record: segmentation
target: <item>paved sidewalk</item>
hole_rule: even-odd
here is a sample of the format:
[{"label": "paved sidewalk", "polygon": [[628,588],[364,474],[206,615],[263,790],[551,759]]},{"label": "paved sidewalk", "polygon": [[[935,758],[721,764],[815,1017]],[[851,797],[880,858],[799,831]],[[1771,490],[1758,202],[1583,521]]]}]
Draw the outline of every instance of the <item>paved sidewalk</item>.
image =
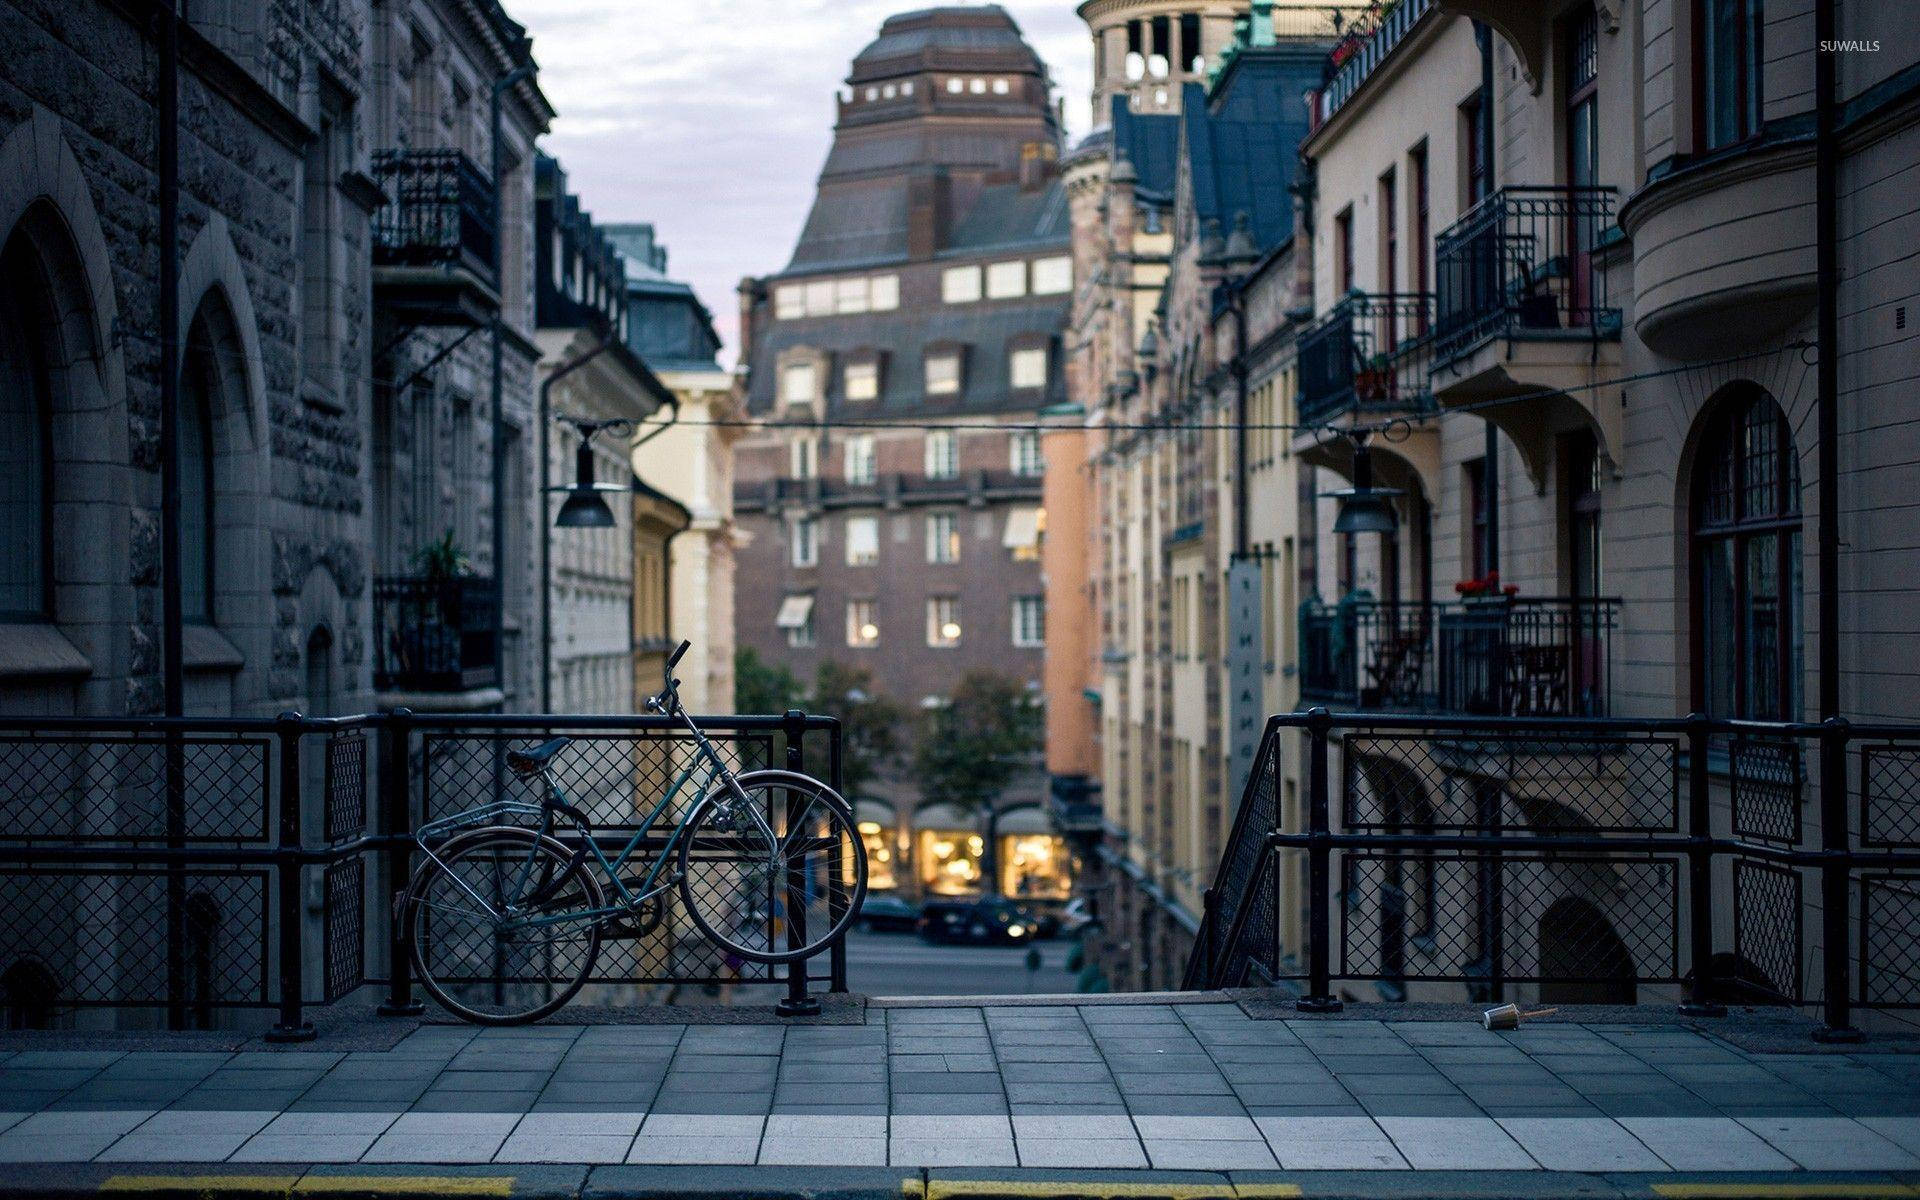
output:
[{"label": "paved sidewalk", "polygon": [[[507,1031],[424,1025],[382,1052],[291,1049],[220,1052],[41,1049],[0,1053],[0,1165],[0,1190],[23,1185],[28,1164],[416,1164],[678,1164],[1017,1169],[1338,1172],[1778,1173],[1851,1172],[1920,1173],[1920,1053],[1752,1053],[1698,1026],[1541,1021],[1514,1033],[1488,1033],[1462,1021],[1256,1020],[1234,1003],[869,1008],[864,1025],[544,1026]],[[1898,1181],[1887,1195],[1920,1197],[1920,1190]]]}]

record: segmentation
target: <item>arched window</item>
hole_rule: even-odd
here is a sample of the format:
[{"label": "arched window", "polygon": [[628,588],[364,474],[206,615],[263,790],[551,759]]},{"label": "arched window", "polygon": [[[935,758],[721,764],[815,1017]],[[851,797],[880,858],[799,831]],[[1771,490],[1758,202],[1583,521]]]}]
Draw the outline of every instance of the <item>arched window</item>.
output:
[{"label": "arched window", "polygon": [[51,615],[51,470],[50,401],[42,330],[33,318],[35,301],[47,295],[46,281],[29,251],[17,241],[0,253],[0,620],[42,620]]},{"label": "arched window", "polygon": [[1713,411],[1698,454],[1693,503],[1693,571],[1699,667],[1698,697],[1712,717],[1792,721],[1799,714],[1802,649],[1800,480],[1790,427],[1780,407],[1761,390],[1747,385]]},{"label": "arched window", "polygon": [[218,351],[207,342],[205,323],[196,321],[184,361],[179,398],[178,452],[180,471],[180,547],[183,620],[205,624],[213,624],[215,533],[213,428],[214,390],[218,385],[217,369],[211,358]]}]

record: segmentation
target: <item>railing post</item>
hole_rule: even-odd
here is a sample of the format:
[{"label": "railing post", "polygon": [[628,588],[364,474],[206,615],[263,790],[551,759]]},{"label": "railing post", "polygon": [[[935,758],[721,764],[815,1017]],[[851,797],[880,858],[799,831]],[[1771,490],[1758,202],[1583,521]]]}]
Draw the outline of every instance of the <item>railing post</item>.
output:
[{"label": "railing post", "polygon": [[1332,1012],[1341,1010],[1343,1004],[1331,994],[1330,976],[1330,932],[1331,916],[1329,899],[1330,873],[1330,815],[1328,769],[1328,742],[1332,719],[1325,707],[1315,707],[1308,712],[1309,754],[1309,892],[1308,902],[1309,942],[1309,994],[1295,1002],[1298,1012]]},{"label": "railing post", "polygon": [[410,710],[404,707],[393,710],[382,724],[382,759],[379,778],[381,801],[381,833],[385,836],[389,878],[389,995],[377,1009],[382,1016],[418,1016],[425,1012],[425,1004],[414,997],[412,987],[411,934],[399,901],[410,885],[412,839],[412,797],[409,785]]},{"label": "railing post", "polygon": [[303,869],[300,853],[302,841],[301,750],[302,717],[296,712],[284,712],[276,719],[280,761],[280,827],[275,854],[279,888],[279,1021],[264,1035],[268,1042],[298,1042],[311,1040],[317,1035],[313,1025],[305,1020],[302,1009],[304,984],[303,971],[304,938],[302,897]]},{"label": "railing post", "polygon": [[[855,821],[854,835],[859,837],[857,815],[852,811],[856,800],[844,794],[844,728],[838,720],[828,730],[829,764],[829,785],[847,801],[850,814]],[[846,939],[842,937],[834,941],[829,950],[829,993],[842,994],[848,992]],[[829,909],[836,923],[840,920],[849,901],[842,875],[840,854],[836,846],[830,865],[831,877],[829,883],[835,902]]]},{"label": "railing post", "polygon": [[[802,959],[788,963],[786,969],[786,994],[776,1005],[776,1014],[785,1017],[816,1015],[821,1011],[819,1001],[807,993],[807,962]],[[785,888],[785,920],[789,950],[805,945],[804,909],[794,902],[804,896],[807,882],[803,874],[789,869]],[[805,714],[796,708],[785,712],[782,727],[785,746],[785,770],[804,774],[804,750]],[[789,823],[799,816],[790,793],[787,802]]]},{"label": "railing post", "polygon": [[1821,826],[1820,879],[1822,892],[1824,1024],[1813,1032],[1815,1040],[1832,1044],[1863,1041],[1863,1033],[1851,1023],[1852,996],[1849,952],[1852,940],[1849,898],[1852,856],[1846,757],[1849,739],[1848,721],[1835,716],[1822,722],[1819,738],[1821,755]]},{"label": "railing post", "polygon": [[1688,768],[1687,791],[1687,818],[1691,961],[1692,984],[1688,998],[1679,1009],[1688,1016],[1725,1017],[1727,1009],[1717,1001],[1713,970],[1713,930],[1712,875],[1714,845],[1711,825],[1708,718],[1698,711],[1687,718]]}]

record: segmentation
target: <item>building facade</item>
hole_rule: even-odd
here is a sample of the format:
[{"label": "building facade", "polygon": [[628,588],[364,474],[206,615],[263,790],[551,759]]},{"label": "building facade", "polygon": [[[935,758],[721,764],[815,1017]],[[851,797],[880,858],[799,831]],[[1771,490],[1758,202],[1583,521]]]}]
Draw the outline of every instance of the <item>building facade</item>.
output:
[{"label": "building facade", "polygon": [[[1046,69],[1002,8],[930,8],[893,17],[854,61],[816,199],[788,267],[741,287],[747,409],[766,424],[738,445],[735,504],[745,543],[738,556],[738,641],[808,680],[829,659],[871,670],[876,687],[911,707],[937,703],[965,673],[992,669],[1039,689],[1046,620],[1038,560],[1043,466],[1035,414],[1064,398],[1059,332],[1074,282],[1064,192],[1058,177],[1059,132]],[[894,780],[869,809],[871,822],[909,843],[908,830],[937,831],[943,867],[924,864],[929,888],[954,879],[977,891],[980,835],[974,814],[919,811],[906,784]],[[1038,776],[1005,800],[1022,804],[1045,834]]]},{"label": "building facade", "polygon": [[674,397],[669,410],[636,435],[632,449],[633,469],[640,479],[684,505],[690,521],[683,534],[673,537],[667,547],[668,590],[662,599],[661,624],[669,649],[683,638],[694,645],[679,669],[684,703],[695,713],[734,712],[734,605],[736,530],[733,514],[733,447],[744,432],[745,415],[732,374],[717,364],[720,342],[709,311],[688,284],[668,276],[667,248],[657,241],[652,224],[609,225],[606,230],[627,264],[628,344],[647,361]]},{"label": "building facade", "polygon": [[[1838,273],[1823,283],[1817,262],[1815,4],[1641,6],[1580,2],[1535,6],[1402,0],[1317,96],[1312,209],[1314,323],[1300,346],[1302,420],[1364,429],[1375,482],[1395,489],[1396,529],[1335,535],[1328,503],[1304,526],[1317,544],[1301,627],[1304,701],[1354,709],[1481,715],[1911,720],[1911,590],[1899,568],[1909,551],[1892,512],[1920,478],[1908,430],[1885,407],[1915,356],[1913,277],[1889,267],[1920,229],[1920,209],[1894,181],[1920,161],[1919,43],[1876,5],[1836,3],[1836,39],[1878,40],[1879,53],[1836,53],[1833,122]],[[1580,961],[1590,978],[1515,987],[1524,998],[1634,1002],[1674,946],[1628,889],[1574,873],[1504,903],[1504,936],[1489,935],[1487,879],[1409,855],[1346,902],[1379,981],[1349,994],[1457,998],[1460,986],[1420,985],[1418,976],[1461,968],[1495,979]],[[1507,769],[1371,741],[1337,750],[1349,778],[1400,827],[1430,828],[1469,796],[1475,822],[1511,832],[1607,828],[1632,799],[1625,757],[1584,765],[1579,788],[1565,786],[1570,763],[1550,755]],[[1730,927],[1715,942],[1743,948],[1716,969],[1754,996],[1792,992],[1796,950],[1762,963]],[[1837,639],[1820,644],[1821,496],[1835,496]],[[1709,755],[1718,825],[1734,786],[1758,786],[1751,752],[1717,743]],[[1354,439],[1301,435],[1297,452],[1351,484]],[[1820,345],[1817,313],[1823,285],[1842,313],[1831,349]],[[1436,913],[1466,914],[1460,936],[1435,938]],[[1833,354],[1837,388],[1822,396],[1818,359]],[[1820,900],[1811,888],[1796,916],[1816,928]]]}]

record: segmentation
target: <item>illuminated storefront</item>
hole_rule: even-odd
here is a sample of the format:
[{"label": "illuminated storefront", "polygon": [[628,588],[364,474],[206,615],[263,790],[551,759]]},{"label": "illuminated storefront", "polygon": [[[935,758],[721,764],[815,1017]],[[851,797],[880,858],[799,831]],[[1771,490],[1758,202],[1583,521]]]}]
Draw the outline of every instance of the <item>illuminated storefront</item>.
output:
[{"label": "illuminated storefront", "polygon": [[863,799],[856,805],[856,827],[864,845],[868,862],[868,888],[870,892],[890,891],[899,887],[901,880],[899,868],[906,842],[897,827],[897,819],[891,806],[881,801]]},{"label": "illuminated storefront", "polygon": [[1072,896],[1072,860],[1065,841],[1051,832],[1045,813],[1036,808],[1016,809],[1000,817],[997,834],[997,888],[987,888],[986,842],[979,820],[948,805],[931,805],[915,814],[915,876],[928,896],[970,896],[993,890],[1013,898],[1064,901]]}]

